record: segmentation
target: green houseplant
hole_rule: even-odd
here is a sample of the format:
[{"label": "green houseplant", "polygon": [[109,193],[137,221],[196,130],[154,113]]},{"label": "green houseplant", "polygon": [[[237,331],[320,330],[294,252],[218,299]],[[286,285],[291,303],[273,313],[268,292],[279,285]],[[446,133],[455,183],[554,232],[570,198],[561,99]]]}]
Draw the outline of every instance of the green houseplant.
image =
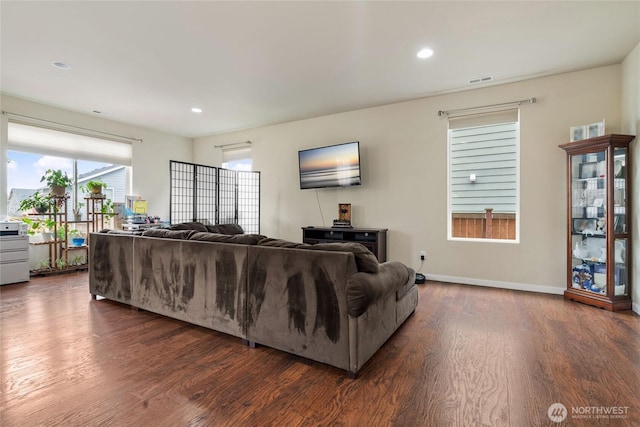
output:
[{"label": "green houseplant", "polygon": [[26,223],[28,227],[27,230],[28,235],[33,236],[41,232],[43,241],[47,241],[52,240],[52,231],[55,226],[55,221],[49,218],[45,219],[36,219],[27,217],[23,217],[22,222]]},{"label": "green houseplant", "polygon": [[39,261],[37,269],[34,271],[47,271],[51,270],[50,260],[48,258],[40,261]]},{"label": "green houseplant", "polygon": [[84,184],[81,188],[83,192],[89,192],[95,194],[101,194],[103,188],[107,188],[107,184],[103,181],[100,179],[92,179],[94,180],[90,180],[85,184]]},{"label": "green houseplant", "polygon": [[53,219],[49,218],[45,218],[47,219],[42,220],[42,225],[41,232],[43,240],[44,241],[48,241],[52,240],[58,236],[53,236],[53,231],[56,225],[56,223]]},{"label": "green houseplant", "polygon": [[77,205],[72,209],[74,217],[74,221],[81,221],[82,217],[82,209],[85,205],[86,204],[80,202],[75,204]]},{"label": "green houseplant", "polygon": [[46,195],[39,192],[35,192],[35,193],[21,201],[19,207],[20,211],[28,211],[34,209],[38,214],[42,214],[48,211],[50,206],[51,199],[49,195]]},{"label": "green houseplant", "polygon": [[112,200],[110,199],[105,199],[101,208],[101,213],[103,213],[104,214],[106,219],[111,219],[116,214],[114,210],[114,206]]},{"label": "green houseplant", "polygon": [[80,230],[76,229],[70,229],[68,233],[69,238],[71,239],[71,243],[72,243],[71,247],[79,247],[85,244],[85,238]]},{"label": "green houseplant", "polygon": [[27,233],[29,236],[33,236],[37,233],[40,232],[41,226],[41,221],[37,219],[26,217],[22,217],[22,222],[23,222],[28,225],[27,226]]},{"label": "green houseplant", "polygon": [[48,185],[51,190],[51,194],[55,196],[63,196],[66,192],[66,188],[73,184],[73,180],[69,178],[66,172],[62,172],[62,170],[56,170],[48,169],[45,173],[41,178],[40,182],[44,182]]}]

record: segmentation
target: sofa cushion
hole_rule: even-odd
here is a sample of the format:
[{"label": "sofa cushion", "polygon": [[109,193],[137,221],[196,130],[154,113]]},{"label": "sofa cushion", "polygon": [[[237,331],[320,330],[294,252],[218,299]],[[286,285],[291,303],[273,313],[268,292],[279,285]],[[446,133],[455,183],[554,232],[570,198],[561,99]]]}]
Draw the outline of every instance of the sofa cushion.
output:
[{"label": "sofa cushion", "polygon": [[206,241],[211,242],[230,243],[250,245],[256,245],[259,241],[263,240],[266,236],[255,234],[237,234],[233,235],[205,232],[196,232],[190,236],[190,240]]},{"label": "sofa cushion", "polygon": [[236,224],[218,224],[216,225],[207,225],[205,230],[197,230],[200,231],[208,231],[212,233],[225,234],[229,235],[244,234],[244,231],[240,225]]},{"label": "sofa cushion", "polygon": [[308,244],[293,242],[285,240],[272,238],[267,237],[258,242],[258,246],[280,247],[281,248],[307,248],[311,245]]},{"label": "sofa cushion", "polygon": [[172,224],[169,228],[172,230],[194,230],[200,232],[204,232],[208,231],[206,226],[203,224],[199,222],[184,222],[186,223]]},{"label": "sofa cushion", "polygon": [[371,304],[388,295],[399,290],[408,282],[411,275],[410,269],[401,263],[394,261],[380,264],[378,273],[373,274],[371,273],[359,272],[354,274],[349,277],[347,285],[347,299],[348,313],[353,317],[358,317],[364,313]]},{"label": "sofa cushion", "polygon": [[359,243],[351,242],[337,242],[335,243],[319,243],[305,247],[305,249],[330,251],[351,252],[354,254],[357,267],[359,272],[374,273],[378,272],[379,264],[377,259],[374,254],[363,245]]},{"label": "sofa cushion", "polygon": [[176,230],[156,228],[150,228],[152,229],[145,230],[142,234],[142,236],[163,238],[180,239],[186,240],[197,231],[191,230]]}]

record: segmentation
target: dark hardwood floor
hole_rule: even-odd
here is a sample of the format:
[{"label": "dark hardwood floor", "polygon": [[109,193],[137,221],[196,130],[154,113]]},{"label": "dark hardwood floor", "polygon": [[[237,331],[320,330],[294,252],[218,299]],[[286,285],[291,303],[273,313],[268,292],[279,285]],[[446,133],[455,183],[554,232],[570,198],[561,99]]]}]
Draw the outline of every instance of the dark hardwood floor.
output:
[{"label": "dark hardwood floor", "polygon": [[264,347],[253,349],[243,345],[240,339],[105,300],[91,301],[88,289],[87,272],[33,279],[29,283],[0,286],[1,401],[0,416],[1,426],[293,426],[302,425],[345,426],[559,426],[548,418],[548,407],[561,402],[569,413],[563,425],[640,426],[640,317],[630,312],[613,313],[573,302],[566,302],[559,296],[432,282],[420,286],[420,301],[415,313],[369,362],[355,381],[348,378],[346,372]]}]

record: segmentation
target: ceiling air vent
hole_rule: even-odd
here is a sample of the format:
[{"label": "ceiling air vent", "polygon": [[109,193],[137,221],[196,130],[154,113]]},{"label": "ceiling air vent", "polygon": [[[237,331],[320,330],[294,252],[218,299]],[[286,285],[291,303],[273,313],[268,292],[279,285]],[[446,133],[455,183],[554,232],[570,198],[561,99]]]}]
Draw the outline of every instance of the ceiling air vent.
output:
[{"label": "ceiling air vent", "polygon": [[487,77],[478,78],[470,80],[469,81],[468,83],[471,84],[478,84],[487,82],[492,80],[493,79],[491,76],[487,76]]}]

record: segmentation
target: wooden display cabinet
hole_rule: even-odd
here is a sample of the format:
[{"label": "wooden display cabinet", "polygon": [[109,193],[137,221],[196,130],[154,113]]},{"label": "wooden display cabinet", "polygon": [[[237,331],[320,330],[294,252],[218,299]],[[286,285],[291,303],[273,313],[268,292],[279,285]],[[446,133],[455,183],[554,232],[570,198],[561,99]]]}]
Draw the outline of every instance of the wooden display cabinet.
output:
[{"label": "wooden display cabinet", "polygon": [[632,185],[630,177],[631,160],[628,149],[635,136],[612,134],[559,145],[567,154],[567,288],[564,293],[565,298],[613,311],[631,310],[631,270],[630,263],[632,259],[631,234],[632,216],[631,207]]}]

